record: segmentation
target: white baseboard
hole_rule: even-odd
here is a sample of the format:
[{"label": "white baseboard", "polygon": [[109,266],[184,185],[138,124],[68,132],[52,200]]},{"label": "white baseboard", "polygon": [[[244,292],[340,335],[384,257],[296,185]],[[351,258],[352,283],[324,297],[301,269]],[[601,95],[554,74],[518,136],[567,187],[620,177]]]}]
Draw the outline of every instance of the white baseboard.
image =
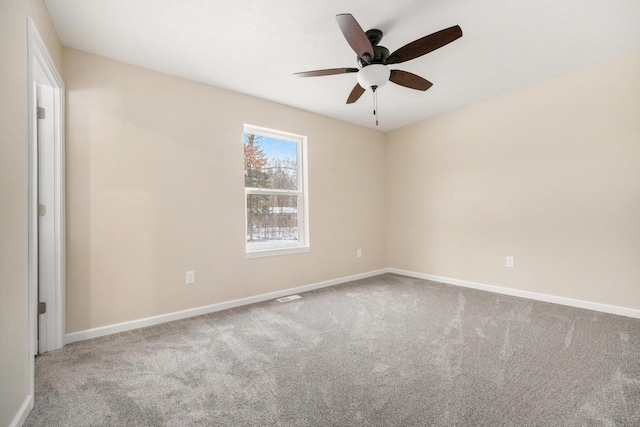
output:
[{"label": "white baseboard", "polygon": [[640,310],[569,298],[528,291],[509,288],[438,276],[392,268],[386,270],[391,273],[433,281],[443,283],[513,296],[525,298],[579,308],[587,309],[596,311],[640,319]]},{"label": "white baseboard", "polygon": [[204,306],[136,320],[66,334],[65,339],[65,345],[75,342],[108,335],[154,325],[219,311],[278,298],[296,293],[300,293],[379,275],[387,272],[389,269],[382,269],[359,274],[283,290],[225,302]]},{"label": "white baseboard", "polygon": [[591,310],[640,319],[640,310],[551,295],[491,285],[392,268],[386,268],[326,281],[259,295],[180,311],[92,329],[66,334],[65,339],[65,345],[75,342],[159,324],[228,309],[278,298],[296,293],[300,293],[366,278],[386,273],[392,273],[464,287],[482,290],[496,293]]},{"label": "white baseboard", "polygon": [[11,423],[10,422],[9,427],[21,427],[24,423],[30,412],[33,408],[34,404],[34,400],[32,395],[28,395],[19,409]]}]

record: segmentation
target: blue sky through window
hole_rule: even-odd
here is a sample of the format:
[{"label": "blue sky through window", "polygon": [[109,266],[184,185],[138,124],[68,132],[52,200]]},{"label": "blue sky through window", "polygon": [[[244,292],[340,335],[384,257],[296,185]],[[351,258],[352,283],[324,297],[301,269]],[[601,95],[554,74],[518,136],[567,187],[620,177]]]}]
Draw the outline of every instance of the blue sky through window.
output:
[{"label": "blue sky through window", "polygon": [[297,160],[297,144],[294,142],[280,140],[263,136],[261,136],[256,144],[260,147],[268,158],[288,158],[295,161]]}]

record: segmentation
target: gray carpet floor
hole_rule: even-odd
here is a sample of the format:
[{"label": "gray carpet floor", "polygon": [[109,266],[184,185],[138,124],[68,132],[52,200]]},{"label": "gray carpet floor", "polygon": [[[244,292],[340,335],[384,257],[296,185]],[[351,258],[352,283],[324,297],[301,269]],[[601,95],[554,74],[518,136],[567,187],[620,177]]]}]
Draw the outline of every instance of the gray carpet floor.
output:
[{"label": "gray carpet floor", "polygon": [[36,358],[35,407],[24,425],[28,426],[461,426],[640,426],[640,320],[501,295],[391,274],[387,274],[302,294],[303,298],[285,303],[270,301],[73,344]]}]

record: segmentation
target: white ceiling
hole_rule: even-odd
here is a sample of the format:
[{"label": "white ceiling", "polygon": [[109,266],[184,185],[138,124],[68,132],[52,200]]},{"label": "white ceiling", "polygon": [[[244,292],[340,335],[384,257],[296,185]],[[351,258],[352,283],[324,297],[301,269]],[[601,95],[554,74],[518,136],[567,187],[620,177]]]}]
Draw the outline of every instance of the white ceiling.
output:
[{"label": "white ceiling", "polygon": [[366,92],[356,104],[346,105],[346,98],[357,81],[355,74],[296,79],[293,72],[342,67],[356,67],[356,56],[345,40],[335,20],[336,13],[352,13],[364,30],[376,27],[385,33],[381,44],[392,52],[415,39],[456,24],[463,28],[463,37],[425,56],[391,67],[413,72],[432,82],[434,86],[426,92],[412,90],[390,83],[378,91],[380,130],[387,131],[481,100],[627,53],[640,50],[640,0],[322,0],[45,0],[59,37],[64,45],[129,63],[247,94],[376,129],[372,113],[372,94]]}]

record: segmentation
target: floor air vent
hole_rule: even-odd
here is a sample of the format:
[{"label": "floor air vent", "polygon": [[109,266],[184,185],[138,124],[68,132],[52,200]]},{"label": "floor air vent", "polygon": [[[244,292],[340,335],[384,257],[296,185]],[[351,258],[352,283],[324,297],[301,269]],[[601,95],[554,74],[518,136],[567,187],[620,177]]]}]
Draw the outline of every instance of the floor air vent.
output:
[{"label": "floor air vent", "polygon": [[278,298],[277,301],[282,303],[292,301],[292,300],[301,299],[302,297],[298,295],[290,295],[292,296],[281,297],[283,298]]}]

